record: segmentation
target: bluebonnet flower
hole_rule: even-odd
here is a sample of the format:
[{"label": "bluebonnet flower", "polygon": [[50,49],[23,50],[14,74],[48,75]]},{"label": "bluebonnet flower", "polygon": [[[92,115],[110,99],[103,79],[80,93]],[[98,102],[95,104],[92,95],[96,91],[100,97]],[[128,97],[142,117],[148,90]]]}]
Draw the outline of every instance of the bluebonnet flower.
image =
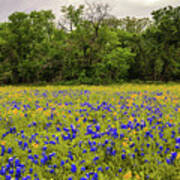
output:
[{"label": "bluebonnet flower", "polygon": [[68,158],[69,157],[72,161],[73,159],[73,157],[72,152],[69,152]]},{"label": "bluebonnet flower", "polygon": [[174,152],[172,153],[171,154],[171,159],[173,162],[176,158],[177,154],[177,152]]},{"label": "bluebonnet flower", "polygon": [[82,153],[87,153],[87,150],[85,148]]},{"label": "bluebonnet flower", "polygon": [[135,145],[135,143],[132,143],[130,146],[130,148],[134,147]]},{"label": "bluebonnet flower", "polygon": [[175,139],[177,144],[180,144],[180,137],[178,137]]},{"label": "bluebonnet flower", "polygon": [[53,173],[55,172],[54,169],[52,169],[48,172]]},{"label": "bluebonnet flower", "polygon": [[39,157],[39,155],[35,154],[34,156],[37,160]]},{"label": "bluebonnet flower", "polygon": [[28,148],[28,143],[26,142],[24,142],[23,150],[26,150],[24,149]]},{"label": "bluebonnet flower", "polygon": [[8,151],[7,151],[10,155],[12,152],[12,148],[8,148]]},{"label": "bluebonnet flower", "polygon": [[33,173],[33,168],[30,168],[29,171],[30,174]]},{"label": "bluebonnet flower", "polygon": [[103,172],[103,168],[101,167],[100,167],[96,170]]},{"label": "bluebonnet flower", "polygon": [[177,149],[180,149],[180,143],[179,143],[175,145],[176,150]]},{"label": "bluebonnet flower", "polygon": [[71,171],[72,173],[76,173],[77,169],[75,164],[72,164],[71,167]]},{"label": "bluebonnet flower", "polygon": [[167,164],[171,164],[171,162],[172,164],[171,159],[166,158],[166,160]]},{"label": "bluebonnet flower", "polygon": [[121,157],[123,160],[126,159],[126,155],[124,154],[122,154]]},{"label": "bluebonnet flower", "polygon": [[96,173],[95,172],[92,178],[92,180],[98,180],[98,174]]},{"label": "bluebonnet flower", "polygon": [[96,127],[96,131],[99,131],[100,129],[100,125],[99,124],[94,127]]},{"label": "bluebonnet flower", "polygon": [[61,129],[58,127],[56,127],[56,130],[59,132],[61,132]]},{"label": "bluebonnet flower", "polygon": [[19,166],[20,164],[20,160],[19,159],[15,159],[15,167]]},{"label": "bluebonnet flower", "polygon": [[95,152],[97,149],[97,147],[91,147],[90,151]]},{"label": "bluebonnet flower", "polygon": [[10,175],[6,175],[5,179],[6,177],[6,180],[11,180],[11,176]]},{"label": "bluebonnet flower", "polygon": [[60,164],[62,167],[65,163],[62,159]]},{"label": "bluebonnet flower", "polygon": [[83,160],[79,162],[81,163],[79,164],[83,164],[85,161],[85,160]]},{"label": "bluebonnet flower", "polygon": [[4,156],[5,150],[5,146],[1,145],[1,156]]},{"label": "bluebonnet flower", "polygon": [[50,144],[56,145],[56,142],[54,141],[49,141],[49,145]]},{"label": "bluebonnet flower", "polygon": [[87,180],[87,178],[83,177],[81,177],[80,180]]},{"label": "bluebonnet flower", "polygon": [[122,168],[121,167],[118,171],[119,173],[122,172]]},{"label": "bluebonnet flower", "polygon": [[16,174],[14,175],[18,178],[21,177],[21,168],[18,166],[16,169]]},{"label": "bluebonnet flower", "polygon": [[13,174],[14,172],[14,170],[13,169],[9,169],[9,174]]},{"label": "bluebonnet flower", "polygon": [[116,150],[113,150],[111,154],[111,155],[115,156],[116,154]]},{"label": "bluebonnet flower", "polygon": [[160,151],[164,150],[163,149],[163,146],[159,146]]},{"label": "bluebonnet flower", "polygon": [[99,157],[97,156],[92,160],[94,161],[99,160]]},{"label": "bluebonnet flower", "polygon": [[85,171],[87,169],[85,167],[81,167],[81,171]]},{"label": "bluebonnet flower", "polygon": [[49,155],[49,159],[51,160],[54,155],[55,157],[56,153],[54,152],[50,154]]},{"label": "bluebonnet flower", "polygon": [[44,158],[41,158],[41,164],[45,165],[46,161],[48,161]]}]

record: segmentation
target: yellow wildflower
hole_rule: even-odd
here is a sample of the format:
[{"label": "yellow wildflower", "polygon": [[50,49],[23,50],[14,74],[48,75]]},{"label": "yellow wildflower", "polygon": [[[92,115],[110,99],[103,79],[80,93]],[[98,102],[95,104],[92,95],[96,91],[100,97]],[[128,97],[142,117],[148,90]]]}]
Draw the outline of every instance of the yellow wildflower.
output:
[{"label": "yellow wildflower", "polygon": [[17,109],[14,109],[13,111],[13,115],[14,113],[16,116],[17,112]]},{"label": "yellow wildflower", "polygon": [[145,126],[144,131],[147,132],[148,130],[147,126],[146,128]]},{"label": "yellow wildflower", "polygon": [[34,143],[33,146],[35,148],[39,147],[38,146],[38,144]]},{"label": "yellow wildflower", "polygon": [[127,143],[126,142],[121,143],[124,144],[122,145],[126,147],[127,145]]},{"label": "yellow wildflower", "polygon": [[1,141],[1,145],[5,145],[7,143],[5,141]]},{"label": "yellow wildflower", "polygon": [[123,179],[129,179],[133,176],[132,175],[131,171],[127,172],[123,177]]},{"label": "yellow wildflower", "polygon": [[176,159],[180,159],[180,151],[177,155]]},{"label": "yellow wildflower", "polygon": [[117,112],[114,112],[113,115],[116,116],[117,114]]},{"label": "yellow wildflower", "polygon": [[138,175],[136,175],[136,179],[139,180],[140,180],[140,176]]}]

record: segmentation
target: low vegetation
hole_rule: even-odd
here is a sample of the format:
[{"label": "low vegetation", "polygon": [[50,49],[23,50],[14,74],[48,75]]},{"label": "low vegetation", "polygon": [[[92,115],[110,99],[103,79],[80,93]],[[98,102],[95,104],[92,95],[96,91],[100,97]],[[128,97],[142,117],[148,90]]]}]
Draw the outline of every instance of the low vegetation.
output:
[{"label": "low vegetation", "polygon": [[0,179],[4,179],[9,180],[13,179],[58,180],[111,180],[139,180],[143,179],[152,180],[176,180],[180,179],[180,85],[138,85],[126,84],[128,85],[106,87],[104,86],[75,86],[69,87],[57,86],[35,87],[19,87],[9,86],[0,88]]}]

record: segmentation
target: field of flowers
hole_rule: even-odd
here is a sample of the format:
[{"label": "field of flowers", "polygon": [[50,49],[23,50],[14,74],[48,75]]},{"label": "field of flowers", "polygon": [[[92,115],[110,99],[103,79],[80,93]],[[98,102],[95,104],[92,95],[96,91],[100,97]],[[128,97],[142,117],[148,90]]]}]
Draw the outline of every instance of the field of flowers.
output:
[{"label": "field of flowers", "polygon": [[137,180],[180,180],[180,85],[135,85],[127,84],[127,85],[103,87],[103,86],[73,86],[69,87],[61,86],[28,87],[19,87],[9,86],[0,88],[0,180],[22,179],[27,180],[33,179],[40,180]]}]

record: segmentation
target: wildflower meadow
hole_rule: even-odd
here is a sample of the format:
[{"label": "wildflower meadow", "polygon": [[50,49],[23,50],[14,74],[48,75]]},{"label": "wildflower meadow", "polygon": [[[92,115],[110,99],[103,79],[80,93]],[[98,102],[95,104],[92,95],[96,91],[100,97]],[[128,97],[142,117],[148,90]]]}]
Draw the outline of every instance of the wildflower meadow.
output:
[{"label": "wildflower meadow", "polygon": [[125,85],[113,86],[42,86],[41,87],[11,86],[0,87],[0,180],[60,180],[164,180],[180,180],[180,85],[143,85],[123,84]]}]

